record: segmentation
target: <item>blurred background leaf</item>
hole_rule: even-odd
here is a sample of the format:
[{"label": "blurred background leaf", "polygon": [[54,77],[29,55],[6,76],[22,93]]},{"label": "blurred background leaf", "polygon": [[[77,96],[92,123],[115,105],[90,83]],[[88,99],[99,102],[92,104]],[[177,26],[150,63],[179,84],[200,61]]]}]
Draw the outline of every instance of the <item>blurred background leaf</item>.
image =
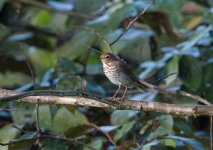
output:
[{"label": "blurred background leaf", "polygon": [[[35,89],[27,62],[29,62],[35,75],[36,89],[54,89],[62,91],[76,90],[88,92],[108,97],[113,95],[117,88],[104,76],[98,54],[91,48],[93,47],[104,52],[110,52],[109,44],[115,40],[122,32],[129,22],[149,4],[150,0],[137,0],[133,1],[123,0],[104,1],[94,0],[66,0],[60,1],[50,0],[34,1],[38,6],[29,1],[13,0],[0,0],[0,87],[21,92]],[[206,98],[209,102],[213,102],[213,30],[212,26],[213,22],[212,4],[210,0],[205,1],[195,0],[188,1],[184,0],[159,0],[153,2],[146,12],[135,22],[130,30],[116,43],[111,48],[128,63],[133,72],[143,79],[153,82],[171,73],[177,73],[156,84],[170,90],[175,90],[179,89]],[[209,149],[209,120],[206,116],[201,118],[179,117],[156,113],[132,111],[108,110],[97,108],[85,108],[74,106],[49,104],[40,106],[40,122],[42,133],[59,135],[63,137],[72,138],[86,137],[80,140],[80,144],[73,144],[61,141],[42,139],[43,149],[87,149],[91,146],[97,149],[141,149],[145,150],[152,149]],[[34,104],[15,102],[1,103],[0,118],[0,142],[5,142],[32,137],[36,131],[36,110]],[[129,89],[127,95],[128,99],[155,101],[184,104],[196,104],[196,101],[178,96],[172,96],[149,92],[141,93],[135,89]],[[8,146],[0,147],[6,149],[29,148],[35,141],[21,142]],[[13,127],[14,125],[25,131],[24,133]],[[98,129],[93,128],[88,124],[95,124]],[[109,142],[109,138],[115,142],[116,146]],[[12,110],[4,110],[4,108]]]}]

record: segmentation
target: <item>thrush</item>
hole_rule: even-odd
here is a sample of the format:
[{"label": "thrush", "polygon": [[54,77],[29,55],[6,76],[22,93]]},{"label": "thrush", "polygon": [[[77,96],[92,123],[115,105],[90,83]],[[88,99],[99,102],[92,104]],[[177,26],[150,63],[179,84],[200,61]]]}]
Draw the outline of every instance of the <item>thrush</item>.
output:
[{"label": "thrush", "polygon": [[121,99],[124,99],[128,89],[128,87],[134,87],[142,89],[144,91],[145,91],[150,88],[152,88],[152,85],[144,81],[139,79],[131,70],[125,62],[116,55],[108,52],[109,53],[102,53],[100,57],[100,59],[103,64],[103,69],[104,73],[106,76],[113,84],[118,85],[118,88],[113,97],[113,98],[117,98],[116,97],[121,88],[121,86],[125,87],[125,89],[123,95]]}]

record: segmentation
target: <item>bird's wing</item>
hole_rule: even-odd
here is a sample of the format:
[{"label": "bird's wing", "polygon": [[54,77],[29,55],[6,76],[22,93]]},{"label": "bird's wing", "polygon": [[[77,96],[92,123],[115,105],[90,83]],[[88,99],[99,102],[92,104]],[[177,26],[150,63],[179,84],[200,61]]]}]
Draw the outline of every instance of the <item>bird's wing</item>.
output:
[{"label": "bird's wing", "polygon": [[137,83],[140,88],[146,91],[147,91],[147,89],[153,88],[152,85],[144,81],[139,79],[130,69],[128,66],[128,65],[121,61],[117,61],[117,64],[122,70],[125,74],[129,75],[130,78]]}]

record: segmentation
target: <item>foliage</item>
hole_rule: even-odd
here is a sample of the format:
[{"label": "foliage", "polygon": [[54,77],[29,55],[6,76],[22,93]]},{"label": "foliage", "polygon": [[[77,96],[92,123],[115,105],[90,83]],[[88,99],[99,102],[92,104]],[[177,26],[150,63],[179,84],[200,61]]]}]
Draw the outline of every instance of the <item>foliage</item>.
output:
[{"label": "foliage", "polygon": [[[0,0],[0,87],[20,91],[34,90],[31,73],[27,62],[31,63],[36,82],[36,89],[81,90],[105,96],[111,96],[115,91],[117,87],[108,81],[103,73],[101,62],[97,59],[100,55],[89,47],[95,47],[103,51],[109,51],[109,44],[117,38],[135,15],[141,12],[150,2],[146,0],[124,1],[102,1],[96,0],[62,1],[44,0],[38,2],[54,9],[54,11],[39,8],[39,6],[24,3],[18,0],[9,1]],[[112,46],[113,50],[124,58],[138,76],[152,82],[170,73],[177,73],[158,84],[170,90],[179,89],[199,95],[213,103],[213,50],[212,5],[211,1],[158,0],[148,8],[147,12],[136,21],[128,32],[117,42]],[[112,111],[95,108],[84,108],[71,106],[50,104],[49,106],[39,106],[39,121],[42,132],[72,139],[84,136],[77,144],[50,139],[41,139],[42,149],[81,149],[85,150],[93,148],[98,149],[139,149],[143,150],[156,149],[195,149],[200,150],[209,148],[209,132],[208,119],[190,118],[180,118],[164,114],[129,111]],[[1,108],[8,108],[12,111],[0,111],[0,142],[4,143],[32,137],[36,134],[36,108],[34,104],[16,102],[0,103]],[[180,97],[142,93],[132,88],[128,94],[129,99],[140,100],[145,97],[151,101],[188,104],[198,102]],[[33,140],[23,141],[6,146],[0,146],[1,149],[7,149],[11,150],[31,147],[37,143]],[[69,15],[71,11],[77,14],[73,16]],[[110,141],[106,134],[110,136],[113,142]]]}]

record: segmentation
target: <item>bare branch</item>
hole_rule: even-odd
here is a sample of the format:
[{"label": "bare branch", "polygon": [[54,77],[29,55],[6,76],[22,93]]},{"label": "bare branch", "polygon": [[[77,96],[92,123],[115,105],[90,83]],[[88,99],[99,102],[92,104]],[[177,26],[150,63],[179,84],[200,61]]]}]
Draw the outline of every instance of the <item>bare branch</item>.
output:
[{"label": "bare branch", "polygon": [[32,91],[19,94],[16,92],[10,90],[0,89],[0,102],[10,101],[15,100],[32,103],[37,103],[38,98],[41,105],[42,104],[64,104],[89,107],[100,107],[109,109],[128,110],[144,111],[157,112],[180,116],[199,116],[203,115],[208,116],[213,116],[213,105],[191,105],[173,104],[154,102],[147,102],[144,100],[142,101],[124,100],[120,103],[106,98],[87,93],[83,93],[78,91],[67,92],[53,91]]},{"label": "bare branch", "polygon": [[197,101],[197,102],[201,102],[201,103],[206,105],[210,105],[212,104],[205,99],[200,97],[201,96],[191,94],[183,91],[179,90],[172,92],[162,88],[149,83],[143,80],[140,80],[141,83],[145,85],[151,89],[154,89],[158,91],[159,92],[171,95],[179,95],[185,97],[190,98]]},{"label": "bare branch", "polygon": [[92,123],[88,123],[86,124],[94,128],[105,136],[106,136],[106,137],[110,143],[117,147],[115,142],[114,142],[112,138],[108,133],[103,131],[96,125]]},{"label": "bare branch", "polygon": [[147,5],[141,13],[140,13],[135,17],[134,18],[128,25],[127,27],[123,29],[122,33],[111,43],[110,42],[110,47],[115,44],[119,39],[120,41],[120,39],[131,27],[134,22],[142,15],[143,15],[148,8],[149,7],[150,7],[152,3],[151,3]]},{"label": "bare branch", "polygon": [[182,91],[178,90],[177,93],[177,94],[185,97],[191,98],[198,101],[199,102],[200,102],[207,105],[211,105],[211,103],[206,100],[207,99],[202,98],[199,96],[195,95]]}]

